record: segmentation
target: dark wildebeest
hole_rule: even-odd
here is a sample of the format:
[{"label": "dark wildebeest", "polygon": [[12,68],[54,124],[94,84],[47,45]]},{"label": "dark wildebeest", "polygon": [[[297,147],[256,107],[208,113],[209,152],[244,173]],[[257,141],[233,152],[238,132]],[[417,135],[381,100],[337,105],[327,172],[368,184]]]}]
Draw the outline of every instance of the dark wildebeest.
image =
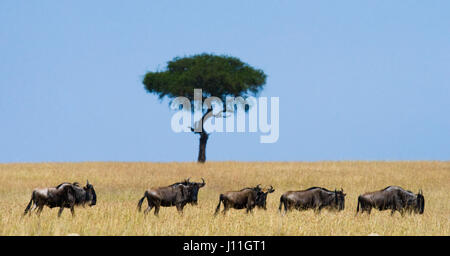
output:
[{"label": "dark wildebeest", "polygon": [[270,188],[266,189],[267,190],[262,190],[260,194],[257,196],[256,201],[256,206],[259,208],[264,208],[262,209],[267,210],[266,206],[267,196],[269,193],[273,193],[275,191],[271,185]]},{"label": "dark wildebeest", "polygon": [[404,211],[409,211],[410,213],[414,210],[415,213],[423,214],[425,201],[421,189],[417,195],[412,192],[397,186],[389,186],[384,189],[377,191],[363,194],[358,197],[357,210],[357,214],[361,206],[361,213],[367,211],[370,215],[372,208],[376,208],[380,211],[387,210],[391,209],[391,216],[397,211],[399,211],[403,217]]},{"label": "dark wildebeest", "polygon": [[281,212],[283,204],[284,206],[285,213],[293,208],[300,210],[314,209],[318,212],[320,212],[322,208],[327,207],[327,208],[339,210],[339,211],[344,210],[345,206],[345,198],[346,194],[342,191],[344,189],[331,191],[327,189],[319,187],[312,187],[305,190],[299,191],[289,191],[285,193],[280,197],[280,201],[279,210]]},{"label": "dark wildebeest", "polygon": [[153,188],[145,191],[144,196],[139,200],[138,205],[138,210],[141,211],[142,203],[146,197],[148,202],[148,206],[144,213],[147,214],[155,206],[154,215],[158,216],[159,210],[161,206],[166,207],[176,206],[177,210],[181,214],[186,203],[197,204],[197,198],[199,189],[207,184],[202,177],[203,182],[201,183],[190,182],[189,179],[182,182],[175,183],[169,186],[165,187]]},{"label": "dark wildebeest", "polygon": [[219,203],[216,208],[215,215],[219,213],[221,202],[224,206],[223,213],[224,215],[230,208],[239,209],[244,209],[245,207],[247,213],[252,212],[253,208],[259,203],[260,207],[265,207],[265,201],[262,197],[266,198],[269,191],[265,192],[260,188],[260,184],[255,187],[251,187],[242,189],[239,191],[230,191],[223,194],[220,194],[219,199]]},{"label": "dark wildebeest", "polygon": [[[33,190],[32,194],[31,199],[24,212],[24,216],[29,212],[31,216],[31,211],[37,208],[37,213],[39,216],[46,204],[49,208],[60,207],[58,213],[58,217],[60,217],[62,213],[64,208],[70,208],[73,217],[75,213],[74,210],[74,206],[79,205],[84,205],[88,202],[90,207],[96,204],[96,194],[93,186],[88,180],[86,186],[82,188],[77,182],[73,183],[64,182],[55,187],[45,188],[38,188]],[[32,204],[34,206],[31,208]]]}]

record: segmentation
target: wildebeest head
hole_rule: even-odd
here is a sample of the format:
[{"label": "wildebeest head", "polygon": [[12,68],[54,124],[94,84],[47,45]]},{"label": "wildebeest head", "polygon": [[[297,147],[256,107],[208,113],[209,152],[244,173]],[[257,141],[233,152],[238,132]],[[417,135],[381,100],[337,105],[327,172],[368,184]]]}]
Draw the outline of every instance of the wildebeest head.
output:
[{"label": "wildebeest head", "polygon": [[273,188],[273,186],[270,186],[268,189],[262,190],[259,188],[259,184],[255,189],[257,188],[259,189],[258,193],[257,191],[256,204],[258,207],[266,209],[266,204],[267,196],[269,193],[273,193],[275,191]]},{"label": "wildebeest head", "polygon": [[93,206],[96,205],[96,193],[93,185],[89,183],[88,179],[85,187],[83,187],[86,193],[86,202],[90,202],[89,206]]},{"label": "wildebeest head", "polygon": [[185,185],[187,189],[188,194],[188,198],[187,200],[190,204],[195,205],[199,204],[198,203],[198,193],[200,189],[201,188],[205,186],[206,184],[205,180],[202,177],[202,182],[190,182],[190,177],[183,182],[180,183],[184,185]]},{"label": "wildebeest head", "polygon": [[424,208],[425,200],[423,195],[423,191],[420,189],[417,195],[416,204],[414,208],[414,210],[416,213],[423,214],[424,212]]},{"label": "wildebeest head", "polygon": [[342,187],[341,190],[336,190],[336,188],[334,192],[335,206],[339,211],[344,210],[345,206],[345,198],[346,194],[344,193]]}]

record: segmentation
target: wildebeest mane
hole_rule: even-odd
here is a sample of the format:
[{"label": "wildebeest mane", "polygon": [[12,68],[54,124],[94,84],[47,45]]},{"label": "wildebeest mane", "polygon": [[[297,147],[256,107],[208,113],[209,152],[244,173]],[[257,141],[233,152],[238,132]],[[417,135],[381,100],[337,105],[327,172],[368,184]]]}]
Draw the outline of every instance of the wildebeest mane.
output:
[{"label": "wildebeest mane", "polygon": [[77,182],[72,183],[66,182],[64,182],[55,187],[58,189],[63,185],[64,185],[68,184],[73,185],[77,187],[80,187],[80,184]]},{"label": "wildebeest mane", "polygon": [[187,178],[189,179],[185,179],[184,181],[177,182],[170,185],[168,186],[170,187],[179,185],[183,185],[188,186],[186,185],[194,184],[194,183],[189,181],[190,178]]},{"label": "wildebeest mane", "polygon": [[334,194],[334,191],[331,191],[325,188],[321,187],[311,187],[305,190],[306,191],[307,191],[315,189],[319,189],[329,192],[333,192]]},{"label": "wildebeest mane", "polygon": [[256,187],[247,187],[240,190],[238,191],[243,191],[249,189],[254,190],[258,190],[259,189],[258,186],[254,186]]},{"label": "wildebeest mane", "polygon": [[384,191],[390,188],[395,188],[395,187],[401,190],[411,194],[414,195],[414,193],[412,191],[401,188],[403,187],[397,186],[389,186],[385,188],[380,191]]},{"label": "wildebeest mane", "polygon": [[168,186],[171,187],[179,185],[188,185],[188,182],[186,181],[182,181],[184,182],[177,182],[170,185]]}]

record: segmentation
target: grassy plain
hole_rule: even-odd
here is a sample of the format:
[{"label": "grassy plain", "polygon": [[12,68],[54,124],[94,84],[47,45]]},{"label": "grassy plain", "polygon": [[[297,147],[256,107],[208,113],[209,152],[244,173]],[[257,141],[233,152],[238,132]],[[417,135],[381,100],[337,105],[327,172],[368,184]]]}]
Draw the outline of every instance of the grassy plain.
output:
[{"label": "grassy plain", "polygon": [[[65,235],[73,233],[84,235],[285,235],[367,235],[373,233],[381,235],[450,235],[450,162],[209,162],[205,164],[189,163],[156,163],[87,162],[75,163],[0,164],[0,235]],[[97,205],[90,208],[77,207],[75,219],[66,208],[61,218],[57,219],[57,209],[45,208],[40,217],[35,215],[22,217],[23,210],[29,201],[33,189],[39,187],[54,186],[64,181],[77,181],[85,183],[87,178],[94,185],[97,193]],[[421,215],[406,215],[402,218],[398,212],[392,218],[389,211],[380,212],[375,209],[370,216],[366,214],[355,217],[357,196],[362,193],[381,189],[389,185],[399,185],[416,193],[420,187],[423,191],[425,198],[425,213]],[[161,208],[159,217],[155,217],[152,212],[146,217],[135,209],[146,188],[168,185],[188,177],[200,181],[200,177],[204,177],[207,184],[199,192],[199,204],[196,206],[186,205],[183,217],[178,215],[175,208]],[[325,210],[318,214],[311,211],[293,211],[282,217],[278,211],[279,199],[284,191],[305,189],[311,186],[320,186],[332,189],[342,187],[347,194],[345,211],[339,212],[332,212]],[[268,196],[267,211],[255,209],[254,213],[247,215],[244,210],[232,210],[225,216],[220,215],[213,217],[220,193],[258,184],[273,185],[276,191]]]}]

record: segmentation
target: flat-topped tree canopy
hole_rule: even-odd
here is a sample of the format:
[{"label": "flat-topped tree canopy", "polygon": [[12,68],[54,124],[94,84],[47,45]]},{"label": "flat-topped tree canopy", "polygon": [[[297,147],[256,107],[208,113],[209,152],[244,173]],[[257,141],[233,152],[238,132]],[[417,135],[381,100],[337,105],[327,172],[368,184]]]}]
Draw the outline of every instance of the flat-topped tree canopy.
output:
[{"label": "flat-topped tree canopy", "polygon": [[172,98],[183,96],[193,101],[193,89],[202,89],[203,97],[208,97],[213,96],[221,98],[224,103],[227,96],[240,96],[245,97],[250,95],[254,95],[261,91],[266,81],[266,75],[262,70],[254,68],[235,57],[202,53],[197,55],[185,57],[176,57],[171,61],[169,61],[166,69],[162,71],[150,72],[146,74],[143,82],[147,91],[156,94],[161,99],[165,97]]},{"label": "flat-topped tree canopy", "polygon": [[[204,53],[186,57],[176,57],[171,61],[168,62],[167,68],[161,71],[152,72],[148,72],[145,76],[143,83],[147,92],[158,95],[160,99],[166,98],[173,99],[182,96],[190,100],[192,105],[194,102],[194,89],[202,89],[202,97],[206,98],[211,96],[220,98],[225,105],[227,96],[238,97],[238,96],[245,97],[256,94],[261,91],[266,81],[266,75],[262,70],[254,68],[235,57],[224,55],[217,55]],[[206,159],[205,153],[206,149],[206,145],[209,135],[204,129],[198,129],[190,128],[193,132],[200,135],[199,151],[198,162],[204,163]],[[195,123],[195,127],[203,128],[203,123],[210,117],[212,109],[211,108],[204,111],[202,119]],[[245,104],[245,111],[249,107]],[[190,109],[194,112],[194,107]]]}]

